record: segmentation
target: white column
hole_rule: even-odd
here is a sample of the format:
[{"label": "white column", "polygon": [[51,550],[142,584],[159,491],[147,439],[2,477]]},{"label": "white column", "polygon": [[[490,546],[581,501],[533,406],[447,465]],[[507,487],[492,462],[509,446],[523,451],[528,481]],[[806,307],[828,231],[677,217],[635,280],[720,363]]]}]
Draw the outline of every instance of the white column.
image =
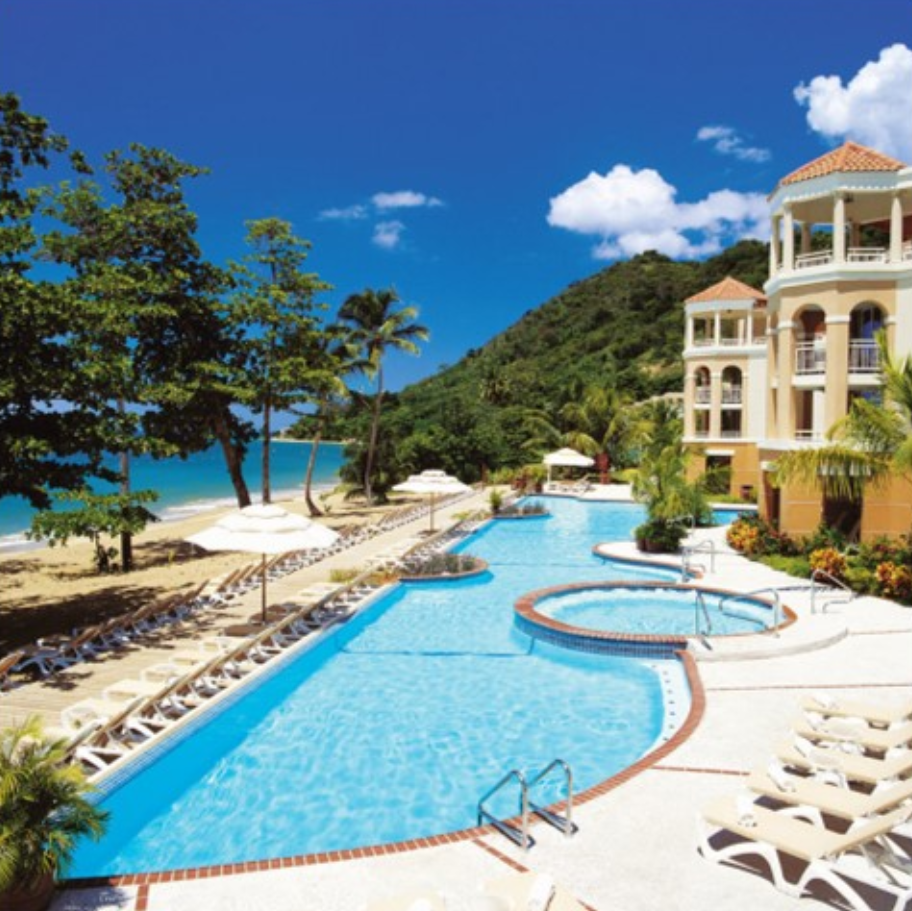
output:
[{"label": "white column", "polygon": [[692,316],[688,315],[685,322],[685,349],[689,349],[693,347],[694,329],[694,322]]},{"label": "white column", "polygon": [[721,313],[717,310],[714,315],[714,345],[717,347],[721,346]]},{"label": "white column", "polygon": [[780,232],[780,225],[781,219],[778,215],[771,218],[771,234],[769,273],[772,277],[779,269],[781,253]]},{"label": "white column", "polygon": [[815,439],[823,439],[825,428],[825,391],[821,389],[815,389],[812,393],[812,424],[811,429]]},{"label": "white column", "polygon": [[901,261],[902,257],[902,236],[903,220],[902,203],[898,192],[893,194],[891,206],[890,233],[890,245],[889,258],[890,262],[897,263]]},{"label": "white column", "polygon": [[749,313],[746,322],[746,327],[747,333],[746,340],[746,344],[750,346],[753,342],[754,328],[754,322],[753,313]]},{"label": "white column", "polygon": [[846,234],[845,199],[843,193],[836,193],[834,201],[833,230],[833,254],[835,263],[840,264],[845,263],[846,253]]},{"label": "white column", "polygon": [[784,243],[783,264],[783,270],[791,272],[794,268],[794,221],[790,205],[786,206],[783,222],[784,230],[783,245]]},{"label": "white column", "polygon": [[807,254],[811,252],[811,224],[807,222],[802,222],[800,226],[801,235],[800,250],[802,254]]}]

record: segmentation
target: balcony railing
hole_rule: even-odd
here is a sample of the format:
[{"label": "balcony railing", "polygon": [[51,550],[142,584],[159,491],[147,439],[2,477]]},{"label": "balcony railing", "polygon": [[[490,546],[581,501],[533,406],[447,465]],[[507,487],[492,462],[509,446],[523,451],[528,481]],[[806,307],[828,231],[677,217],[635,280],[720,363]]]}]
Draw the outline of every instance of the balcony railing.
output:
[{"label": "balcony railing", "polygon": [[806,269],[828,264],[833,261],[833,255],[832,251],[822,251],[808,254],[800,254],[795,257],[795,270]]},{"label": "balcony railing", "polygon": [[710,387],[703,386],[705,387],[697,387],[695,390],[695,404],[709,404],[711,401],[711,391]]},{"label": "balcony railing", "polygon": [[905,241],[902,246],[902,259],[906,261],[912,260],[912,241]]},{"label": "balcony railing", "polygon": [[875,374],[880,372],[880,352],[876,342],[865,340],[854,340],[849,342],[849,373],[864,373]]},{"label": "balcony railing", "polygon": [[742,432],[740,428],[738,429],[721,429],[721,438],[728,439],[736,439],[742,437]]},{"label": "balcony railing", "polygon": [[[851,247],[845,253],[845,263],[888,263],[890,259],[888,250],[883,247]],[[832,249],[810,253],[795,255],[794,268],[798,270],[812,268],[827,265],[835,261]],[[903,244],[903,259],[912,259],[912,246]]]},{"label": "balcony railing", "polygon": [[812,442],[817,442],[822,441],[823,437],[822,433],[820,431],[809,429],[799,429],[795,431],[795,439],[799,441]]},{"label": "balcony railing", "polygon": [[722,405],[738,404],[742,404],[742,387],[738,386],[726,388],[722,388]]},{"label": "balcony railing", "polygon": [[848,249],[846,258],[848,263],[884,263],[888,262],[888,251],[882,247],[859,247]]},{"label": "balcony railing", "polygon": [[823,347],[813,342],[801,342],[796,345],[795,352],[795,374],[802,375],[823,374],[826,370],[826,352]]}]

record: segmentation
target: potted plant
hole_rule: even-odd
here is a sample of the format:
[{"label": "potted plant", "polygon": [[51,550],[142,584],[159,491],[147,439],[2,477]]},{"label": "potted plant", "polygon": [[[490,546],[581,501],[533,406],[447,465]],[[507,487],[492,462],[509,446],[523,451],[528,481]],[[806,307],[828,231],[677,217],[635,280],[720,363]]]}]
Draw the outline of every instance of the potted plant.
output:
[{"label": "potted plant", "polygon": [[108,814],[89,801],[88,796],[93,790],[80,768],[66,764],[66,741],[45,737],[38,718],[31,718],[19,725],[0,731],[0,906],[6,911],[42,911],[50,904],[57,875],[64,870],[72,858],[78,839],[87,835],[97,840],[103,833]]}]

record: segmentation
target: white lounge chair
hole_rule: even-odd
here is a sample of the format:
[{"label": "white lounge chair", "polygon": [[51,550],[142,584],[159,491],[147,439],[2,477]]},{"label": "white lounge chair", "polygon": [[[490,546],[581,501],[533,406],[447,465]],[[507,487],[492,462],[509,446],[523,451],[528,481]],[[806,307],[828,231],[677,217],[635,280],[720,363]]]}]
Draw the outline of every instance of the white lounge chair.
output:
[{"label": "white lounge chair", "polygon": [[[748,802],[746,806],[737,796],[715,800],[704,811],[699,823],[699,849],[707,859],[755,869],[750,860],[759,859],[765,863],[776,887],[790,896],[801,897],[816,883],[825,884],[835,891],[852,911],[870,911],[869,889],[879,890],[891,899],[893,911],[901,911],[912,897],[912,865],[907,855],[890,841],[896,829],[909,821],[912,807],[903,807],[881,816],[855,821],[847,832],[840,833],[787,813]],[[782,858],[790,858],[800,869],[797,875],[791,864],[785,864]]]},{"label": "white lounge chair", "polygon": [[547,875],[531,872],[514,874],[490,881],[485,886],[485,892],[503,900],[506,907],[518,911],[583,911],[583,906],[564,888],[556,883]]}]

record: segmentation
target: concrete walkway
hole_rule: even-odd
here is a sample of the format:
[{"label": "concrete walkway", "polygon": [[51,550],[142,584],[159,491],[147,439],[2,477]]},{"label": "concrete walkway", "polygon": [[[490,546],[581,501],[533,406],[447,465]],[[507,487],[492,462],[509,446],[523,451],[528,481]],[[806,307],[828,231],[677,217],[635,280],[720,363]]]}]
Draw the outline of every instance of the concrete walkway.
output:
[{"label": "concrete walkway", "polygon": [[714,797],[736,791],[751,768],[768,761],[774,744],[786,735],[800,696],[814,690],[883,702],[912,698],[912,610],[869,597],[832,605],[825,613],[811,615],[809,585],[745,560],[722,546],[722,529],[697,532],[696,539],[712,538],[723,550],[704,580],[707,585],[744,592],[775,586],[784,588],[784,599],[800,620],[780,634],[743,637],[695,654],[705,693],[705,715],[693,735],[663,761],[600,797],[578,807],[575,816],[580,831],[570,840],[544,824],[535,827],[536,846],[526,855],[496,834],[454,844],[358,860],[317,864],[204,879],[117,888],[65,890],[56,898],[52,911],[119,909],[166,911],[239,909],[258,911],[356,911],[371,901],[398,894],[425,890],[443,892],[449,909],[478,909],[481,884],[518,868],[547,873],[596,911],[724,911],[792,911],[815,902],[800,902],[777,891],[766,878],[707,862],[696,853],[696,823],[701,807]]}]

